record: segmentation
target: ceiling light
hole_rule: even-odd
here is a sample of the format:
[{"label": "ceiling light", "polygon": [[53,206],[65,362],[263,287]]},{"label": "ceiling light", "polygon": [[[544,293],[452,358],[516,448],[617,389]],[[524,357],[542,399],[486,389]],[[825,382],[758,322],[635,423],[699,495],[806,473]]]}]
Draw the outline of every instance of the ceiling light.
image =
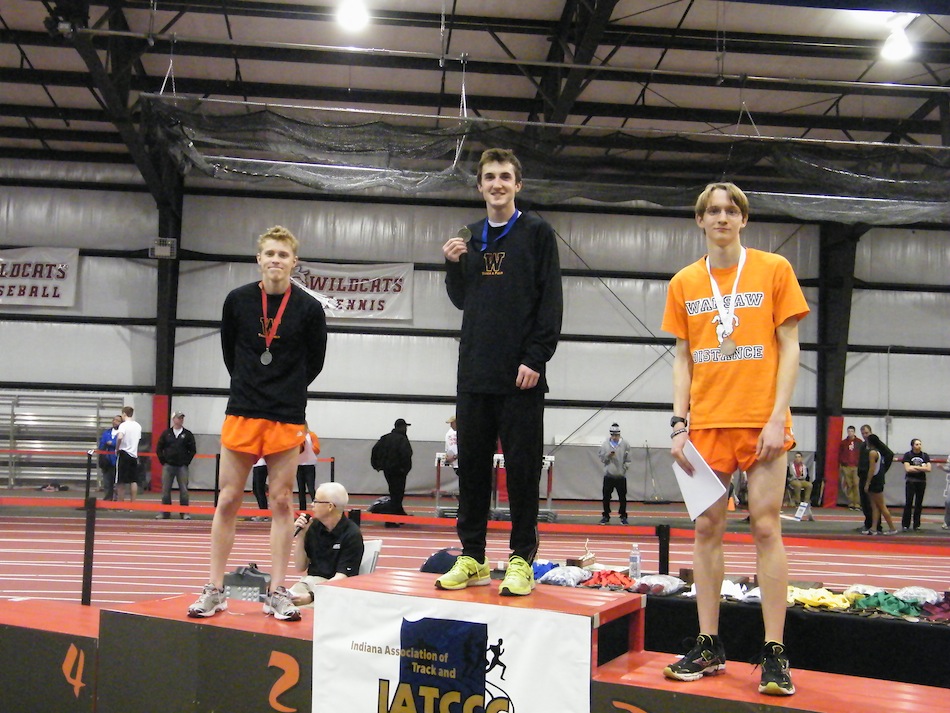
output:
[{"label": "ceiling light", "polygon": [[907,36],[906,29],[917,16],[913,13],[897,13],[887,23],[893,29],[881,49],[881,57],[886,60],[893,61],[899,61],[906,60],[914,54],[914,48]]},{"label": "ceiling light", "polygon": [[905,60],[913,55],[913,47],[903,29],[896,29],[889,36],[882,47],[880,55],[883,59],[891,61],[898,61]]},{"label": "ceiling light", "polygon": [[369,22],[370,17],[363,0],[343,0],[337,12],[337,19],[340,25],[346,30],[350,32],[356,32],[364,29]]}]

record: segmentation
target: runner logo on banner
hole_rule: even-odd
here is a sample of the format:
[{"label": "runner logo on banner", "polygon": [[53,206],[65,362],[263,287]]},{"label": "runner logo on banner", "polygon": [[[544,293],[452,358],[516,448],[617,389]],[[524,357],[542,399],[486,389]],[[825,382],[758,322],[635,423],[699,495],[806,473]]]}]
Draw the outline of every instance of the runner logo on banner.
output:
[{"label": "runner logo on banner", "polygon": [[589,617],[548,611],[435,598],[417,597],[328,586],[315,588],[312,687],[315,713],[333,710],[326,702],[346,700],[348,713],[517,713],[521,711],[549,711],[559,713],[590,713],[591,625]]},{"label": "runner logo on banner", "polygon": [[0,250],[0,306],[18,305],[52,307],[70,307],[74,305],[79,253],[78,249],[37,247]]},{"label": "runner logo on banner", "polygon": [[300,262],[294,272],[293,281],[323,303],[331,318],[412,319],[412,293],[413,265],[409,263],[364,265],[347,265]]}]

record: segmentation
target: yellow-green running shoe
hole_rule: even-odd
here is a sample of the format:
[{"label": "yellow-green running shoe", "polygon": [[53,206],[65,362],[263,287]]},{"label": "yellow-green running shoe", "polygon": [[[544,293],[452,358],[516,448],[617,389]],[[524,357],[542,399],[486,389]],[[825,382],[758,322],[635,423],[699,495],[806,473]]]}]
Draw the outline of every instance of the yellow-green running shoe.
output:
[{"label": "yellow-green running shoe", "polygon": [[490,583],[490,571],[487,559],[479,564],[473,557],[463,555],[458,557],[454,565],[449,571],[438,578],[435,583],[436,588],[447,590],[456,590],[465,588],[469,586],[484,586]]},{"label": "yellow-green running shoe", "polygon": [[519,556],[515,555],[510,558],[504,579],[499,589],[499,594],[503,596],[524,596],[530,594],[535,585],[532,565]]}]

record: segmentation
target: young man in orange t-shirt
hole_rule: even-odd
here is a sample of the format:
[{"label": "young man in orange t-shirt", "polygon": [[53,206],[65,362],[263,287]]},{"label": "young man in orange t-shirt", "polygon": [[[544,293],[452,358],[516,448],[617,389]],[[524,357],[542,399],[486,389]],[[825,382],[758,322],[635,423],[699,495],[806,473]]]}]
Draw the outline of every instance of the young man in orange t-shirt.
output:
[{"label": "young man in orange t-shirt", "polygon": [[[810,311],[789,262],[781,256],[742,247],[739,235],[748,223],[749,203],[742,190],[729,182],[708,185],[696,201],[695,218],[705,235],[707,255],[678,272],[670,282],[662,328],[676,337],[673,374],[672,456],[686,471],[693,471],[683,452],[689,439],[726,486],[735,470],[747,471],[750,520],[758,558],[757,573],[762,595],[765,643],[762,651],[760,693],[789,696],[795,691],[783,642],[787,589],[787,560],[782,541],[780,515],[786,480],[785,453],[794,446],[789,406],[799,367],[798,321]],[[725,670],[725,652],[718,635],[720,591],[724,573],[723,538],[726,526],[727,499],[725,495],[695,520],[694,569],[700,632],[696,645],[683,659],[663,669],[665,677],[690,682]]]}]

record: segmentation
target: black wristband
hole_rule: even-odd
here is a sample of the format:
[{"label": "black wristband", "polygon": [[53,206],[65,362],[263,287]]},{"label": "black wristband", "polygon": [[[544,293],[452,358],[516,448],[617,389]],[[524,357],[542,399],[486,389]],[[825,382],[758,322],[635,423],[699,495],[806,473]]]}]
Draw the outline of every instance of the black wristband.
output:
[{"label": "black wristband", "polygon": [[671,433],[671,439],[681,434],[688,433],[688,429],[686,428],[683,428],[676,430]]},{"label": "black wristband", "polygon": [[685,418],[677,416],[673,416],[670,421],[670,427],[674,429],[677,423],[682,423],[685,425],[687,422]]}]

